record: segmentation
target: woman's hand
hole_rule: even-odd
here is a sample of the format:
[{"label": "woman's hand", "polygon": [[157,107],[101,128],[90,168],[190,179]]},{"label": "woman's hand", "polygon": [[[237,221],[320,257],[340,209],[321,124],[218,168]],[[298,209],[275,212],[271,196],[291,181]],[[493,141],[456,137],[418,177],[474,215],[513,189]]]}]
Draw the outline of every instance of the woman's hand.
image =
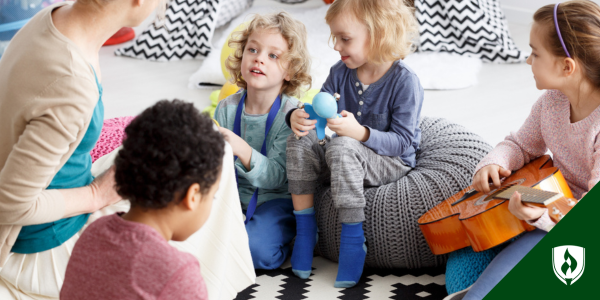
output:
[{"label": "woman's hand", "polygon": [[244,140],[229,129],[223,127],[219,127],[219,131],[223,136],[226,141],[231,145],[234,155],[238,157],[246,169],[250,172],[251,168],[250,164],[252,153],[252,149],[250,145]]},{"label": "woman's hand", "polygon": [[107,170],[94,179],[94,181],[88,186],[91,190],[94,205],[92,213],[94,212],[119,201],[122,199],[116,192],[115,171],[116,167],[113,165]]},{"label": "woman's hand", "polygon": [[369,139],[370,133],[369,129],[361,125],[355,118],[353,114],[345,110],[341,112],[342,118],[327,119],[327,124],[329,128],[333,131],[339,136],[345,136],[350,137],[357,140],[361,142],[365,142]]},{"label": "woman's hand", "polygon": [[501,185],[500,176],[507,177],[511,175],[511,171],[505,169],[498,165],[488,165],[479,170],[474,176],[472,185],[474,189],[480,192],[486,193],[490,191],[489,179],[491,178],[494,186],[498,189]]},{"label": "woman's hand", "polygon": [[535,221],[543,215],[546,210],[545,208],[537,207],[528,205],[523,203],[521,199],[521,194],[515,191],[511,197],[509,201],[509,211],[516,217],[521,220],[528,221]]},{"label": "woman's hand", "polygon": [[117,193],[115,187],[115,167],[114,165],[95,178],[91,184],[87,186],[76,188],[57,190],[63,195],[65,203],[65,210],[63,218],[66,218],[88,213],[92,213],[121,200],[121,198]]},{"label": "woman's hand", "polygon": [[292,131],[297,135],[295,136],[301,137],[307,135],[310,130],[314,129],[317,122],[317,120],[313,120],[307,119],[311,116],[302,109],[295,109],[290,117],[290,124]]}]

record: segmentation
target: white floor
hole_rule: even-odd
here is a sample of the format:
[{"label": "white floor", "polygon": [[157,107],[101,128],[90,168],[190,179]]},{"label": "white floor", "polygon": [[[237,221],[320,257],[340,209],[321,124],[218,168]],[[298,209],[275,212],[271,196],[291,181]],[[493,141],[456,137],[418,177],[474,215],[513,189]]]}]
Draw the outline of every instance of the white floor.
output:
[{"label": "white floor", "polygon": [[[531,106],[543,92],[536,89],[534,80],[529,65],[524,64],[484,64],[479,75],[479,83],[472,87],[460,90],[426,91],[422,115],[426,116],[443,117],[460,124],[483,137],[494,146],[510,132],[518,129],[529,113]],[[135,115],[158,100],[175,98],[191,101],[200,109],[209,105],[209,90],[188,89],[188,78],[201,66],[202,60],[190,60],[161,63],[114,56],[113,51],[121,46],[109,46],[101,49],[101,64],[104,90],[105,118]],[[529,26],[510,23],[510,30],[515,41],[521,50],[529,52]],[[296,7],[300,6],[315,7],[323,4],[322,0],[313,0],[297,5],[287,5],[274,0],[255,0],[255,5],[266,4],[283,7]],[[215,40],[223,34],[222,30],[217,30]],[[146,26],[140,26],[135,32],[141,32]]]}]

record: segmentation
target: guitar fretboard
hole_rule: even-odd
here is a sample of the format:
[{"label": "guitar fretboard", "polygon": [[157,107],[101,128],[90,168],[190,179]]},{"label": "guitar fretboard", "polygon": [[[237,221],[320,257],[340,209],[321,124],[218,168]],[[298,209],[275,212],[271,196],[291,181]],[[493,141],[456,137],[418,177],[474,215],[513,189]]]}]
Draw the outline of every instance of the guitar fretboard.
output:
[{"label": "guitar fretboard", "polygon": [[500,199],[504,199],[508,200],[513,195],[516,190],[521,194],[521,198],[523,202],[535,203],[544,204],[551,202],[563,196],[558,193],[536,189],[519,185],[515,185],[497,194],[494,198]]}]

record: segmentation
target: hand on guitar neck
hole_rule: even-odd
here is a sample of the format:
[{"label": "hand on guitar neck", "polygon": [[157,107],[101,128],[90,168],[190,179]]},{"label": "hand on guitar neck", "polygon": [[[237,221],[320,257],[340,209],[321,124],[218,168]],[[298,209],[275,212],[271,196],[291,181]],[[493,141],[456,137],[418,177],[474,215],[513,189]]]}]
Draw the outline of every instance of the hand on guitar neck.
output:
[{"label": "hand on guitar neck", "polygon": [[[525,187],[519,186],[514,186],[497,195],[498,199],[506,198],[512,193],[509,200],[509,211],[516,217],[521,220],[533,222],[537,221],[544,213],[547,209],[550,218],[554,223],[558,223],[564,216],[578,201],[572,198],[567,198],[563,195],[559,193],[546,192]],[[518,190],[526,193],[524,196]]]},{"label": "hand on guitar neck", "polygon": [[522,202],[520,193],[515,191],[511,197],[509,201],[509,211],[516,217],[521,220],[525,221],[534,222],[538,220],[542,216],[546,210],[546,208],[538,207],[526,204]]}]

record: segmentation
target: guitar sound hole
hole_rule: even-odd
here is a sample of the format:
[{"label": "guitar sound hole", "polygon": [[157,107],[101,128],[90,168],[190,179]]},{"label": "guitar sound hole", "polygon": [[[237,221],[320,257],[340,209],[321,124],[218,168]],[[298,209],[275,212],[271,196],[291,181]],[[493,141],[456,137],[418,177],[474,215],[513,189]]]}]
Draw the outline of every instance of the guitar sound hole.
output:
[{"label": "guitar sound hole", "polygon": [[520,185],[525,182],[525,179],[520,179],[516,180],[506,184],[498,189],[492,190],[487,196],[483,196],[478,199],[475,203],[474,205],[481,205],[485,204],[490,201],[495,199],[496,195],[509,188],[516,185]]}]

